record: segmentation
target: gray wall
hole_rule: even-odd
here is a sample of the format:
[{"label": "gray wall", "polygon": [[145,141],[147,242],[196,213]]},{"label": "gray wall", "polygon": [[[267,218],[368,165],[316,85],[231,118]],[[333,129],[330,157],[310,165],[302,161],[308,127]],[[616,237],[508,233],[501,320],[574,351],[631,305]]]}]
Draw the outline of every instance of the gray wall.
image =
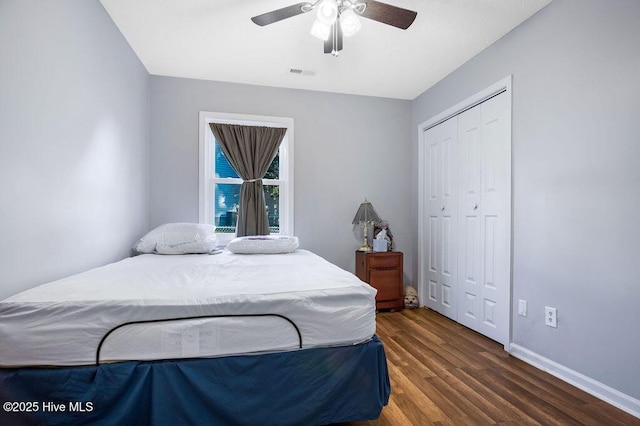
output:
[{"label": "gray wall", "polygon": [[41,1],[3,0],[0,7],[0,300],[30,287],[127,256],[132,243],[147,229],[148,152],[148,74],[98,1],[74,0]]},{"label": "gray wall", "polygon": [[[513,300],[527,299],[529,314],[526,319],[513,314],[513,342],[633,397],[640,398],[640,309],[640,228],[637,217],[640,210],[640,140],[637,129],[640,109],[640,3],[636,0],[556,0],[415,100],[412,105],[413,153],[417,154],[417,127],[420,123],[508,75],[513,74]],[[545,305],[558,308],[558,329],[545,327],[543,319]],[[414,199],[413,225],[417,226],[417,205]],[[417,161],[413,160],[413,177],[417,178]]]},{"label": "gray wall", "polygon": [[295,210],[294,227],[303,247],[350,271],[354,271],[354,251],[359,244],[353,235],[351,221],[361,201],[367,196],[381,216],[388,220],[399,250],[406,250],[406,264],[410,265],[412,229],[410,224],[411,132],[410,121],[411,113],[409,101],[214,82],[153,76],[151,80],[151,140],[150,163],[151,172],[150,213],[151,226],[174,221],[198,221],[198,112],[203,111],[293,117],[295,126],[294,159]]}]

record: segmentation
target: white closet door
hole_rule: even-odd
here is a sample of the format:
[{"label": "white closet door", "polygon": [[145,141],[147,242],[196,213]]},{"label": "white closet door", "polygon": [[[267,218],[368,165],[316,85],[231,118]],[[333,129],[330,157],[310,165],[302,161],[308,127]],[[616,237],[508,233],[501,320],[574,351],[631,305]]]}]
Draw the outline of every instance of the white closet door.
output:
[{"label": "white closet door", "polygon": [[459,176],[458,265],[458,322],[505,345],[509,339],[510,257],[509,253],[510,241],[509,219],[510,199],[510,137],[507,124],[507,93],[502,93],[459,115]]},{"label": "white closet door", "polygon": [[424,138],[425,142],[424,161],[426,168],[424,176],[424,195],[426,215],[423,219],[427,241],[422,242],[426,245],[426,299],[423,303],[430,308],[456,321],[457,315],[456,305],[457,299],[457,238],[456,234],[457,220],[457,152],[458,118],[454,117],[441,124],[425,131]]},{"label": "white closet door", "polygon": [[459,276],[460,290],[457,296],[460,306],[460,315],[457,321],[474,330],[478,328],[481,321],[481,302],[482,260],[481,256],[482,228],[481,173],[483,144],[482,139],[481,110],[479,106],[460,113],[459,118],[459,218],[458,224],[459,232],[458,244],[460,248],[459,259]]}]

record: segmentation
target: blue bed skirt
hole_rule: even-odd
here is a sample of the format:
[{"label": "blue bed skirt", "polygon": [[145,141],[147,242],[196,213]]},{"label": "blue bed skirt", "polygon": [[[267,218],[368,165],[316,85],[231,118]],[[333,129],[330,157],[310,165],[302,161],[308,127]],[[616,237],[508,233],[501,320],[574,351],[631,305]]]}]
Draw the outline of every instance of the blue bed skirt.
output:
[{"label": "blue bed skirt", "polygon": [[343,347],[308,349],[289,352],[204,359],[167,360],[142,362],[133,361],[81,367],[0,369],[0,425],[222,425],[315,425],[375,419],[389,400],[390,388],[386,359],[382,343],[375,337],[364,344]]}]

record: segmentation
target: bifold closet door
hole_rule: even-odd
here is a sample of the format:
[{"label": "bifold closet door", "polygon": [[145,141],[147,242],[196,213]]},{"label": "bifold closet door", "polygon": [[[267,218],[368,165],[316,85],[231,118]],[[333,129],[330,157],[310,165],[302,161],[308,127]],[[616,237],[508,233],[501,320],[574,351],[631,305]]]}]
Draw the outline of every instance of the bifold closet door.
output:
[{"label": "bifold closet door", "polygon": [[458,150],[459,154],[458,171],[458,286],[458,322],[495,340],[505,344],[508,340],[509,323],[510,269],[509,243],[510,233],[508,226],[510,190],[510,137],[506,123],[507,116],[506,93],[502,93],[459,115]]},{"label": "bifold closet door", "polygon": [[510,278],[510,140],[508,120],[507,93],[501,93],[435,126],[425,130],[423,134],[422,180],[422,231],[424,238],[421,242],[423,254],[421,284],[422,304],[505,345],[509,340]]},{"label": "bifold closet door", "polygon": [[450,318],[457,320],[457,237],[456,233],[457,223],[457,204],[458,120],[456,116],[424,132],[425,148],[423,162],[426,167],[424,190],[425,210],[424,225],[426,232],[426,241],[421,242],[426,245],[426,288],[427,298],[422,302],[428,307]]}]

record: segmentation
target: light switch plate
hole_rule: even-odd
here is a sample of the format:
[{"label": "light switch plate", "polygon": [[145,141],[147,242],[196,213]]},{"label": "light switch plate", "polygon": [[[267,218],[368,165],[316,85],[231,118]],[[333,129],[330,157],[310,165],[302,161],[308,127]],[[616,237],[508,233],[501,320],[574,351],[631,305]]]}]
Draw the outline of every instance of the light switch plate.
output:
[{"label": "light switch plate", "polygon": [[527,316],[527,301],[525,300],[519,299],[518,310],[518,315],[525,317]]}]

